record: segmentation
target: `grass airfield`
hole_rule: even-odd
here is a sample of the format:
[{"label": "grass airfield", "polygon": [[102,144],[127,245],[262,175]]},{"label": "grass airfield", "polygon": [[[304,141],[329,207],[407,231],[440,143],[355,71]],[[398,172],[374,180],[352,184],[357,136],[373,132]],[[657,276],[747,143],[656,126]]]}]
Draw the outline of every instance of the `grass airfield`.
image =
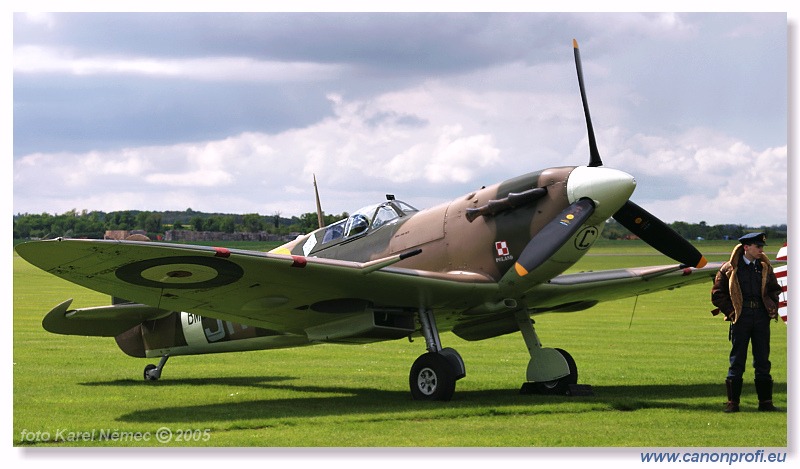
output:
[{"label": "grass airfield", "polygon": [[[575,448],[708,447],[788,447],[787,413],[758,413],[749,358],[740,414],[723,414],[728,351],[727,322],[710,314],[710,283],[602,304],[587,311],[536,316],[537,332],[544,346],[567,349],[577,362],[580,383],[592,385],[594,395],[578,397],[518,395],[529,357],[522,336],[513,334],[478,342],[465,342],[449,332],[442,334],[443,345],[457,349],[466,362],[467,377],[459,381],[451,402],[413,402],[408,389],[408,368],[424,350],[424,340],[403,340],[365,345],[324,345],[293,349],[170,358],[160,381],[144,382],[142,368],[155,360],[130,358],[118,349],[113,339],[54,335],[42,330],[41,319],[50,308],[70,297],[77,308],[109,303],[109,298],[59,279],[33,267],[13,254],[13,420],[12,445],[19,447],[196,447],[489,447],[560,448],[575,454]],[[640,242],[603,242],[570,271],[667,264],[672,262]],[[776,405],[786,410],[787,378],[787,327],[781,323],[772,323],[772,360]],[[734,243],[708,243],[697,246],[713,261],[726,260]],[[770,259],[779,246],[767,246]]]}]

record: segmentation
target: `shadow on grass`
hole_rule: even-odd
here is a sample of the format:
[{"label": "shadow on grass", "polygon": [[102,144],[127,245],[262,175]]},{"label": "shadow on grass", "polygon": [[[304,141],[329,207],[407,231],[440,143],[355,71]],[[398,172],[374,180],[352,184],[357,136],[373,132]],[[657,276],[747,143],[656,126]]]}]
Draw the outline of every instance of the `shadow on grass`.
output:
[{"label": "shadow on grass", "polygon": [[[281,376],[277,377],[236,377],[169,380],[154,382],[131,380],[82,383],[86,386],[152,387],[192,386],[201,389],[205,386],[215,386],[289,392],[291,397],[222,403],[163,406],[154,403],[154,407],[121,415],[118,420],[129,422],[168,422],[195,423],[219,421],[237,421],[245,419],[273,419],[347,415],[373,416],[380,421],[386,413],[394,414],[385,418],[397,419],[397,414],[408,413],[411,418],[419,411],[458,409],[470,409],[470,415],[526,414],[576,412],[576,405],[588,411],[635,411],[645,409],[669,409],[720,412],[725,397],[724,385],[718,383],[700,384],[593,386],[593,396],[574,396],[520,395],[517,389],[457,390],[453,400],[448,402],[425,402],[413,401],[408,391],[394,391],[357,387],[316,386],[292,384],[293,377]],[[743,402],[749,399],[755,402],[755,391],[746,387],[743,393]],[[775,383],[775,394],[786,394],[786,383]],[[720,399],[712,404],[707,401],[711,397]]]}]

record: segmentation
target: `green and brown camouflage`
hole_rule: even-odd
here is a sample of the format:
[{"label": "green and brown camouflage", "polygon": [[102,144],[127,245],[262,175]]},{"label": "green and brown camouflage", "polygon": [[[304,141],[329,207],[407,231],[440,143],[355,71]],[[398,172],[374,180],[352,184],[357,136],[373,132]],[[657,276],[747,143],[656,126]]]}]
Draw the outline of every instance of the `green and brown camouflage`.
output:
[{"label": "green and brown camouflage", "polygon": [[[418,248],[424,250],[421,254],[399,262],[397,266],[425,271],[442,273],[464,271],[481,274],[498,282],[509,269],[535,233],[569,205],[566,189],[567,178],[574,167],[563,167],[528,174],[488,187],[483,187],[462,197],[420,212],[408,204],[392,199],[357,210],[349,218],[320,229],[276,249],[271,252],[365,262],[380,259]],[[523,194],[537,188],[543,191],[513,203],[505,203],[512,194]],[[471,211],[480,214],[470,218]]]},{"label": "green and brown camouflage", "polygon": [[[361,343],[419,337],[424,338],[426,352],[412,365],[408,383],[415,399],[446,400],[452,397],[456,382],[467,374],[463,360],[455,350],[441,346],[440,331],[450,331],[467,340],[482,340],[520,330],[531,357],[523,390],[565,393],[577,382],[577,366],[567,351],[542,347],[530,318],[537,314],[583,311],[602,301],[635,296],[712,279],[718,269],[668,226],[630,200],[637,183],[630,174],[601,166],[587,107],[578,50],[574,42],[576,64],[589,135],[590,155],[589,165],[556,167],[522,175],[479,189],[423,211],[391,197],[357,210],[346,219],[318,229],[267,253],[254,251],[131,240],[79,240],[61,239],[24,243],[15,247],[20,256],[47,272],[115,298],[110,306],[70,309],[72,300],[64,301],[44,316],[43,328],[58,334],[113,337],[124,352],[135,357],[161,358],[160,364],[145,367],[144,379],[159,379],[167,358],[173,356],[305,346],[321,343]],[[614,217],[633,233],[680,264],[564,275],[592,247],[609,217]]]}]

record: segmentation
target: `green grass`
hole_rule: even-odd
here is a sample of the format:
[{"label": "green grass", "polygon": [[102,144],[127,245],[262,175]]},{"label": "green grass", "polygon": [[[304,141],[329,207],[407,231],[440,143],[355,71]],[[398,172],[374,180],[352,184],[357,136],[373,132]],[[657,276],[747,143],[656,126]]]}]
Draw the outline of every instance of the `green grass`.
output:
[{"label": "green grass", "polygon": [[[423,352],[425,342],[404,340],[360,346],[326,345],[294,349],[171,358],[159,382],[144,382],[141,377],[143,366],[154,361],[126,357],[111,339],[52,335],[41,329],[41,316],[64,299],[75,298],[75,307],[107,304],[108,297],[72,285],[35,268],[13,255],[13,446],[162,446],[154,436],[159,427],[171,430],[174,438],[165,446],[350,447],[617,447],[787,447],[787,413],[758,413],[750,368],[747,373],[740,414],[730,415],[722,413],[728,350],[726,323],[710,315],[709,284],[602,304],[585,312],[536,316],[537,331],[544,345],[566,349],[576,358],[580,383],[592,385],[594,396],[579,397],[518,395],[529,357],[520,334],[477,342],[466,342],[449,333],[442,334],[443,343],[458,350],[467,364],[467,377],[459,382],[451,402],[416,402],[410,399],[407,374],[414,359]],[[671,262],[643,245],[609,243],[601,246],[572,270],[591,270]],[[786,409],[787,358],[786,326],[773,323],[772,358],[776,405]],[[100,441],[100,432],[149,437],[148,441]],[[716,251],[725,259],[732,245],[725,243],[704,252]],[[87,432],[91,441],[63,441]],[[191,430],[189,441],[175,441]]]}]

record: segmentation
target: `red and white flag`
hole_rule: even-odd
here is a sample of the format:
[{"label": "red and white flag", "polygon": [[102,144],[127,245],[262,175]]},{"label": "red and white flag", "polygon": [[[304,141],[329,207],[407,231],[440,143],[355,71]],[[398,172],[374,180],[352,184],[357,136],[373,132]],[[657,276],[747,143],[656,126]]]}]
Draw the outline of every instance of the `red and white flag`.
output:
[{"label": "red and white flag", "polygon": [[787,272],[788,263],[788,252],[787,245],[785,244],[777,253],[776,260],[777,261],[787,262],[787,263],[774,269],[778,282],[782,289],[782,291],[779,297],[779,315],[785,324],[787,320],[787,302],[788,296],[787,292],[788,282]]},{"label": "red and white flag", "polygon": [[495,243],[496,253],[497,251],[497,256],[505,256],[509,255],[509,249],[506,241],[498,241]]}]

